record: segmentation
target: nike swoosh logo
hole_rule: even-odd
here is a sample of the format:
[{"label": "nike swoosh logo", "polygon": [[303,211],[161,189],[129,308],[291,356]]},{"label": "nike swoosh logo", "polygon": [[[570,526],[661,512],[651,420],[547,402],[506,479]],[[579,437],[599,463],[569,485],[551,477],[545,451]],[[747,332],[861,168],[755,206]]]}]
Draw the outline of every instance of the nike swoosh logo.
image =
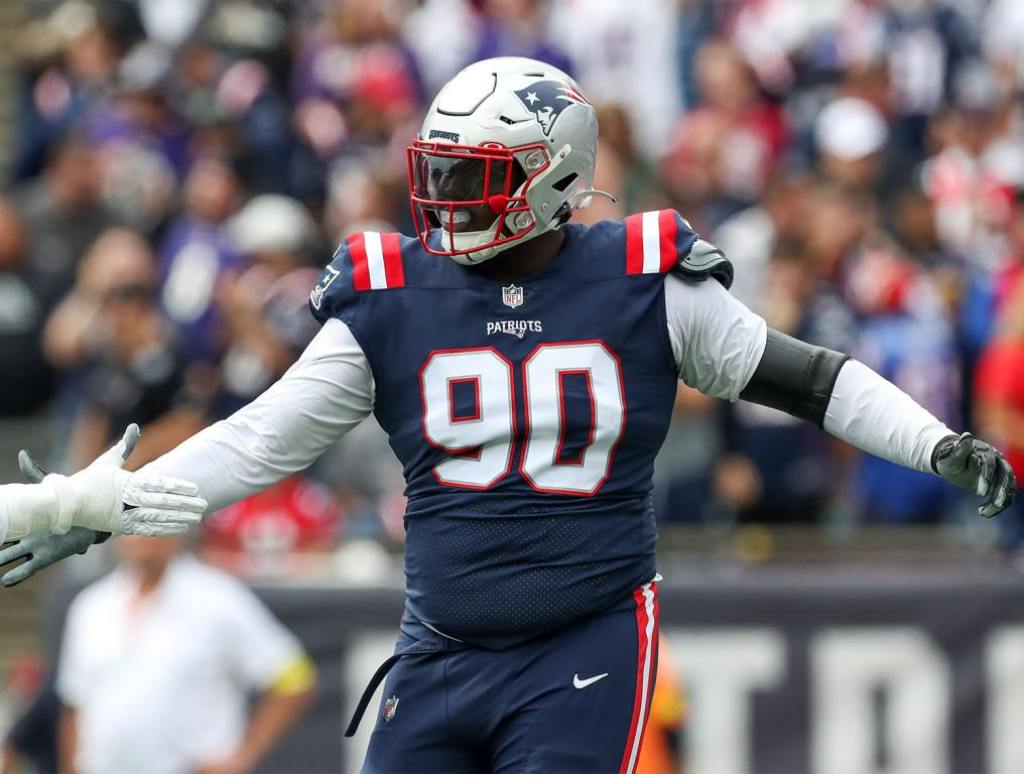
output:
[{"label": "nike swoosh logo", "polygon": [[605,673],[584,679],[580,679],[578,674],[575,674],[573,680],[573,684],[576,689],[583,689],[599,681],[608,676],[609,673]]}]

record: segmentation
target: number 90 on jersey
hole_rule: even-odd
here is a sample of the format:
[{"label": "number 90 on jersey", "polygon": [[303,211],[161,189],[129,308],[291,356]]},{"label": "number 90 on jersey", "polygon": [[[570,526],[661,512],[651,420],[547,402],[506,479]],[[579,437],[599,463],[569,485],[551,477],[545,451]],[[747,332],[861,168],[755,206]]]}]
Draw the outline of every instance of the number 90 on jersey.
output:
[{"label": "number 90 on jersey", "polygon": [[[620,361],[605,342],[595,340],[541,344],[521,363],[521,394],[517,394],[513,363],[492,347],[435,351],[428,357],[420,372],[424,436],[429,443],[449,456],[433,468],[434,476],[444,485],[474,489],[488,489],[510,474],[517,458],[520,473],[532,488],[540,492],[587,496],[596,494],[609,476],[615,450],[623,434],[625,422],[624,389]],[[589,402],[589,423],[581,446],[571,454],[565,454],[567,432],[566,385],[569,379],[583,380]],[[526,426],[516,432],[516,402],[521,401]],[[456,396],[470,396],[468,410],[463,403]]]}]

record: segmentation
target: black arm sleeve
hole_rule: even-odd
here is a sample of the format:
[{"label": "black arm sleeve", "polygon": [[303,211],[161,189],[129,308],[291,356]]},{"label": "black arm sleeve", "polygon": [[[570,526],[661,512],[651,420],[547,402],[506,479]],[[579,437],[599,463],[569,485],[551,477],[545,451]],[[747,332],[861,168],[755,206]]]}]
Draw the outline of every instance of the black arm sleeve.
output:
[{"label": "black arm sleeve", "polygon": [[804,420],[822,426],[832,391],[841,368],[850,356],[806,343],[769,328],[764,353],[750,381],[739,397],[744,400],[778,409]]}]

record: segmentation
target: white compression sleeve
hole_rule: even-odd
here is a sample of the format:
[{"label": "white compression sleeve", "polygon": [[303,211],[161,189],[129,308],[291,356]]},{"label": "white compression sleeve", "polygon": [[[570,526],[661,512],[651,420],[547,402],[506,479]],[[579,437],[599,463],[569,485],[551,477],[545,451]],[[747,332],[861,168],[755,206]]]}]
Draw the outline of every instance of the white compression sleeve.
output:
[{"label": "white compression sleeve", "polygon": [[52,529],[58,517],[58,501],[53,489],[37,484],[7,484],[0,487],[0,542],[20,539],[32,533],[48,531]]},{"label": "white compression sleeve", "polygon": [[883,459],[923,472],[934,472],[931,467],[931,455],[938,441],[954,433],[907,394],[860,362],[851,359],[841,367],[827,408],[823,426],[826,431],[860,449]]},{"label": "white compression sleeve", "polygon": [[230,417],[208,427],[144,468],[195,483],[213,511],[256,493],[309,466],[334,442],[369,415],[373,408],[374,386],[368,360],[348,327],[338,319],[329,320],[288,372],[262,395]]}]

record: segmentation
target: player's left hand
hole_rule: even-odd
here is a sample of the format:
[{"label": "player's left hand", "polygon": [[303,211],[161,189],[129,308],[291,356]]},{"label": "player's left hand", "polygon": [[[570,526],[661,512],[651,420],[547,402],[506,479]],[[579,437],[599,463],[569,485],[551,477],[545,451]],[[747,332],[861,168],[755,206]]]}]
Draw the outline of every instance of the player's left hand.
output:
[{"label": "player's left hand", "polygon": [[949,435],[937,444],[932,456],[932,466],[938,475],[962,489],[973,493],[984,499],[978,510],[980,515],[991,518],[1012,504],[1016,490],[1016,481],[1013,471],[1001,453],[989,444],[973,437],[969,432],[959,436]]}]

